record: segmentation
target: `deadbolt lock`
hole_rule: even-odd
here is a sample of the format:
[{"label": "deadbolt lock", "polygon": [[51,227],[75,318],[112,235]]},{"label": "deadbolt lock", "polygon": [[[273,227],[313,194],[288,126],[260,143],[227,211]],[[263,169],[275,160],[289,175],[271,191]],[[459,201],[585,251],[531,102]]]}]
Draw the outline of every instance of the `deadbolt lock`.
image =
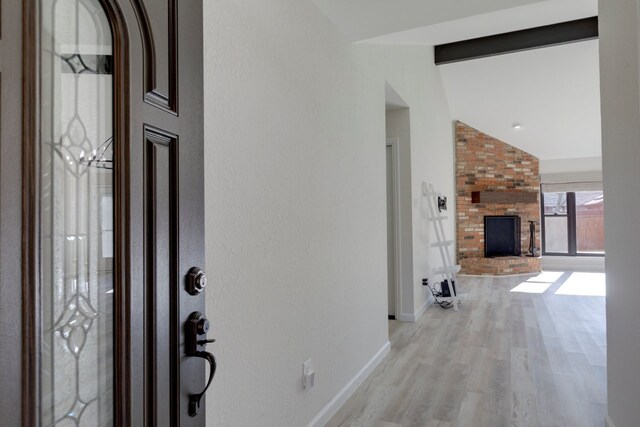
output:
[{"label": "deadbolt lock", "polygon": [[187,292],[192,295],[197,295],[203,291],[206,287],[207,283],[207,279],[206,275],[203,270],[197,267],[192,267],[187,275]]}]

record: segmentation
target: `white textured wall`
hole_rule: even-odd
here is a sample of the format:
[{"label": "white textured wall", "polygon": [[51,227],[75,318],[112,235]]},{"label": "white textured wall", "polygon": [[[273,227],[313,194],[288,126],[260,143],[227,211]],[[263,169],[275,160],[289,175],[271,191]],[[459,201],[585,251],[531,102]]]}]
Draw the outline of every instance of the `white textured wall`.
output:
[{"label": "white textured wall", "polygon": [[640,419],[640,307],[640,285],[638,277],[638,243],[640,239],[640,228],[637,214],[640,210],[640,168],[638,164],[640,157],[640,113],[639,20],[640,2],[636,0],[599,0],[601,97],[602,111],[603,169],[605,199],[606,269],[607,278],[608,414],[614,427],[637,427]]},{"label": "white textured wall", "polygon": [[596,157],[570,158],[547,160],[540,160],[540,173],[543,174],[570,173],[579,173],[593,171],[602,171],[602,156]]},{"label": "white textured wall", "polygon": [[[378,73],[382,75],[402,98],[410,108],[411,168],[411,185],[412,199],[414,308],[416,312],[423,308],[428,299],[426,290],[421,286],[422,278],[429,277],[431,283],[435,279],[442,279],[431,275],[433,268],[441,265],[438,248],[431,248],[430,244],[435,238],[432,224],[427,221],[428,206],[426,198],[422,197],[422,181],[433,184],[436,190],[449,197],[449,219],[445,223],[447,239],[454,239],[455,216],[454,195],[454,166],[453,124],[439,71],[433,64],[433,49],[429,47],[407,46],[383,46],[368,44],[357,44],[355,48],[364,61],[369,73],[370,87],[366,92],[378,95],[383,101],[375,101],[374,109],[380,103],[384,104],[384,84],[379,82]],[[384,177],[384,169],[379,172]],[[384,126],[384,115],[381,120]],[[382,127],[382,135],[386,134]]]},{"label": "white textured wall", "polygon": [[[205,2],[205,128],[207,268],[210,278],[206,307],[213,326],[211,335],[219,340],[212,346],[218,360],[218,373],[208,400],[208,423],[212,426],[305,426],[350,379],[387,343],[384,83],[387,79],[411,106],[412,162],[412,186],[417,205],[414,209],[415,222],[421,217],[420,181],[427,176],[453,196],[453,156],[451,119],[430,48],[350,45],[310,0],[276,0],[265,2],[238,0]],[[414,266],[416,306],[421,306],[426,297],[417,280],[428,271],[426,232],[420,223],[414,227]],[[316,374],[316,388],[307,392],[301,387],[301,363],[311,357]]]}]

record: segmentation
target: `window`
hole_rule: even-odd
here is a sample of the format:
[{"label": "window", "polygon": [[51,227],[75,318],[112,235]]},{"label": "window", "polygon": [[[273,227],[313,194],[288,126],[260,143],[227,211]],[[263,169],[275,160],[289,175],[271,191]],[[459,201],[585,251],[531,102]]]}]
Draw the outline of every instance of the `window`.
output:
[{"label": "window", "polygon": [[573,256],[604,255],[604,228],[603,191],[578,191],[574,192],[542,192],[542,221],[543,255],[564,255]]},{"label": "window", "polygon": [[544,193],[543,227],[545,231],[544,250],[545,253],[555,253],[568,254],[569,249],[568,242],[568,218],[567,193],[563,192],[555,192],[553,193]]},{"label": "window", "polygon": [[577,252],[581,254],[604,254],[604,223],[603,192],[594,191],[592,192],[577,192],[575,197],[576,199],[576,207],[575,211],[576,217],[576,242]]}]

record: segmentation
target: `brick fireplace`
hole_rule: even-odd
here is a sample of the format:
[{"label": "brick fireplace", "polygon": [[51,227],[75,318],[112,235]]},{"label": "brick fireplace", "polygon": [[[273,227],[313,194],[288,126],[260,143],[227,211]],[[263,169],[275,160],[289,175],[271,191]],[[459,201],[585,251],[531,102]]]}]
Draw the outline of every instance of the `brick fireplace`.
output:
[{"label": "brick fireplace", "polygon": [[[534,246],[540,249],[540,196],[539,159],[508,144],[483,133],[461,122],[456,122],[456,166],[457,258],[463,274],[494,275],[533,273],[541,271],[541,260],[539,256],[533,257],[524,256],[528,250],[530,241],[529,221],[533,221],[536,228]],[[489,258],[485,256],[485,217],[519,217],[520,231],[520,246],[523,255],[500,256]]]}]

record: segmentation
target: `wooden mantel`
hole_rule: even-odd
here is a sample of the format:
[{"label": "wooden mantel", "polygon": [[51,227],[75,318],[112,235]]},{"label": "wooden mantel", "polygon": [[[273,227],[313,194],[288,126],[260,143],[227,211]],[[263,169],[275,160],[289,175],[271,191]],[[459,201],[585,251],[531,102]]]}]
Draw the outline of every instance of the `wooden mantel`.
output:
[{"label": "wooden mantel", "polygon": [[472,203],[487,203],[502,204],[525,203],[538,203],[538,192],[516,191],[474,191],[470,194],[472,195]]}]

